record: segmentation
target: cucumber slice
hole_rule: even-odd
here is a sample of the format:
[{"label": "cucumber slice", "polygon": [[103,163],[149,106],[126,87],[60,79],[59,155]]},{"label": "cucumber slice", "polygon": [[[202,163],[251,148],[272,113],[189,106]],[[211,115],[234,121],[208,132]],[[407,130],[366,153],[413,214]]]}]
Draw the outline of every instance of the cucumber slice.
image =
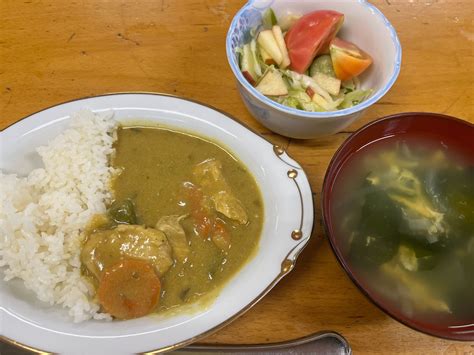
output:
[{"label": "cucumber slice", "polygon": [[310,76],[314,76],[318,72],[329,76],[335,78],[336,76],[333,67],[331,56],[327,54],[319,56],[313,61],[313,62],[311,66],[310,67]]},{"label": "cucumber slice", "polygon": [[250,43],[250,48],[252,56],[253,66],[254,64],[254,70],[257,76],[257,77],[261,77],[263,75],[262,70],[257,57],[258,57],[257,48],[257,44],[255,39],[251,39],[253,40]]},{"label": "cucumber slice", "polygon": [[271,29],[274,25],[277,25],[277,19],[273,10],[271,9],[273,8],[268,8],[262,15],[262,22],[263,26],[267,29]]},{"label": "cucumber slice", "polygon": [[255,64],[252,51],[249,43],[248,43],[243,46],[243,47],[241,59],[241,70],[246,79],[254,86],[258,79],[258,77],[255,70]]}]

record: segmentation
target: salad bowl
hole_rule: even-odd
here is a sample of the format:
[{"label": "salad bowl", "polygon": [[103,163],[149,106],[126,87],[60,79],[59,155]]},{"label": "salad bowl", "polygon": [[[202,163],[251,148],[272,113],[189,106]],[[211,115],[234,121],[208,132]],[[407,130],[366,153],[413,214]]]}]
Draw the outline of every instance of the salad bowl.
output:
[{"label": "salad bowl", "polygon": [[[398,77],[401,65],[401,46],[395,30],[385,16],[374,6],[364,0],[341,0],[337,1],[321,0],[279,1],[251,0],[237,12],[232,21],[226,39],[226,49],[229,65],[235,77],[238,90],[245,105],[255,119],[266,127],[275,132],[288,137],[305,139],[334,134],[342,130],[361,117],[365,110],[382,98],[390,89]],[[319,112],[310,112],[282,105],[259,92],[246,78],[239,67],[238,48],[248,41],[252,31],[262,23],[262,17],[269,8],[273,10],[278,20],[293,15],[299,16],[315,10],[335,10],[345,15],[344,22],[339,33],[343,39],[356,43],[373,57],[373,64],[360,76],[361,88],[373,90],[372,94],[364,101],[352,107],[335,111]]]}]

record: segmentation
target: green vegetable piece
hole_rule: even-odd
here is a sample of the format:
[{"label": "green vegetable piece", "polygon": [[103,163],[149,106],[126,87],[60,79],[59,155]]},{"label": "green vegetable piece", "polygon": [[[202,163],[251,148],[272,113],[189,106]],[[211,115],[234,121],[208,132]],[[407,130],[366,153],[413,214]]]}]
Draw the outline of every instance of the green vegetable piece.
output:
[{"label": "green vegetable piece", "polygon": [[402,217],[400,209],[396,206],[386,193],[375,188],[367,187],[368,190],[364,204],[362,208],[359,228],[355,229],[361,231],[354,236],[351,244],[350,253],[351,259],[359,262],[363,265],[380,265],[392,259],[397,252],[399,244],[398,225]]},{"label": "green vegetable piece", "polygon": [[286,106],[291,107],[297,109],[302,109],[302,107],[299,102],[295,97],[286,97],[281,103]]},{"label": "green vegetable piece", "polygon": [[350,80],[342,81],[341,86],[346,94],[353,91],[357,89],[357,88],[355,84],[353,79],[348,79]]},{"label": "green vegetable piece", "polygon": [[374,188],[366,193],[365,201],[362,207],[362,215],[363,217],[361,223],[362,230],[367,233],[373,233],[391,235],[398,235],[398,226],[402,217],[400,209],[398,207],[388,195],[387,193],[377,188]]},{"label": "green vegetable piece", "polygon": [[271,9],[273,8],[268,8],[262,15],[262,22],[263,26],[267,29],[271,29],[274,25],[277,25],[277,19],[273,10]]},{"label": "green vegetable piece", "polygon": [[129,199],[126,199],[122,201],[114,201],[110,207],[107,212],[109,217],[115,222],[119,224],[137,224],[137,219],[133,202]]},{"label": "green vegetable piece", "polygon": [[438,256],[433,254],[434,255],[429,255],[421,257],[417,259],[418,263],[418,270],[424,271],[425,270],[431,270],[438,264],[438,260],[439,260]]},{"label": "green vegetable piece", "polygon": [[[257,70],[260,71],[260,68],[257,62],[256,62],[254,54],[252,50],[251,45],[254,41],[250,42],[252,43],[247,43],[242,47],[240,65],[241,70],[245,78],[254,86],[259,76]],[[261,71],[260,74],[261,76]]]},{"label": "green vegetable piece", "polygon": [[382,234],[358,234],[351,243],[350,253],[350,259],[363,266],[380,265],[391,260],[397,251],[398,243],[398,238],[392,238]]},{"label": "green vegetable piece", "polygon": [[235,50],[236,60],[239,65],[239,68],[242,68],[242,53],[239,47]]},{"label": "green vegetable piece", "polygon": [[317,72],[319,72],[332,77],[335,78],[336,76],[333,67],[332,61],[330,55],[326,54],[324,55],[318,56],[313,62],[311,66],[310,67],[309,72],[310,76],[314,76]]},{"label": "green vegetable piece", "polygon": [[255,39],[253,39],[250,43],[250,49],[253,61],[253,63],[256,75],[259,77],[260,77],[263,75],[262,70],[259,63],[258,59],[259,55],[257,52],[257,44]]},{"label": "green vegetable piece", "polygon": [[308,95],[304,90],[300,88],[301,89],[295,89],[289,90],[288,95],[278,102],[284,105],[294,108],[312,112],[318,112],[324,110],[314,102],[311,99]]},{"label": "green vegetable piece", "polygon": [[455,291],[451,293],[451,303],[454,316],[455,315],[461,319],[463,318],[467,319],[474,314],[472,307],[472,301],[474,298],[474,279],[473,275],[472,270],[474,270],[474,255],[471,253],[470,255],[466,255],[463,259],[460,260],[462,275],[466,275],[462,279],[462,286],[455,284],[451,286],[451,290],[454,289]]},{"label": "green vegetable piece", "polygon": [[474,228],[474,166],[470,166],[462,169],[448,168],[440,169],[431,177],[427,176],[425,181],[427,182],[426,188],[428,196],[440,210],[446,211],[445,216],[448,223],[451,227],[449,233],[455,238],[465,238],[471,236]]},{"label": "green vegetable piece", "polygon": [[413,244],[413,249],[415,252],[417,258],[419,270],[430,270],[434,268],[438,264],[440,257],[443,253],[443,252],[439,250],[438,245],[429,245],[427,246],[420,243]]},{"label": "green vegetable piece", "polygon": [[358,89],[360,90],[355,90],[346,94],[343,101],[338,107],[338,108],[343,109],[349,108],[354,106],[364,101],[369,97],[372,92],[372,90],[366,90]]},{"label": "green vegetable piece", "polygon": [[289,90],[288,96],[293,98],[297,100],[301,103],[304,102],[311,102],[311,99],[307,93],[302,89],[298,89],[296,90]]},{"label": "green vegetable piece", "polygon": [[326,111],[326,110],[313,101],[309,101],[311,102],[306,102],[302,103],[302,106],[304,110],[311,112],[321,112]]}]

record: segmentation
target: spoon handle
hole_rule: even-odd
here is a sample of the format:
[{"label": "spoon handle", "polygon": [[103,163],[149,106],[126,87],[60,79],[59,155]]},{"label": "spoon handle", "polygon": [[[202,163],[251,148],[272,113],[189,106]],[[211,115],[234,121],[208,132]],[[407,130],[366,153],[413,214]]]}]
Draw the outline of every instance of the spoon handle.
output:
[{"label": "spoon handle", "polygon": [[351,355],[352,351],[350,346],[345,338],[337,332],[329,331],[321,331],[301,338],[275,343],[248,345],[192,344],[175,352],[175,354],[189,355],[194,354],[212,353],[214,355],[217,353],[226,354],[243,354],[247,355],[254,354],[273,354],[332,354]]}]

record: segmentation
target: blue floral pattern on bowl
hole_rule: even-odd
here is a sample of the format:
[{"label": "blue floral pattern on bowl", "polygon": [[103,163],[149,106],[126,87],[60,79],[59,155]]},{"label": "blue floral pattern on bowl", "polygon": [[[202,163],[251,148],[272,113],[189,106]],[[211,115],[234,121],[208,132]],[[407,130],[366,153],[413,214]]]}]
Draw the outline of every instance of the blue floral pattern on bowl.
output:
[{"label": "blue floral pattern on bowl", "polygon": [[263,120],[266,121],[268,120],[270,113],[270,111],[260,106],[255,103],[247,92],[239,87],[239,91],[244,102],[250,112],[258,117]]},{"label": "blue floral pattern on bowl", "polygon": [[[251,7],[244,11],[239,18],[235,26],[231,35],[231,50],[235,57],[236,54],[236,48],[240,47],[244,44],[249,42],[251,38],[250,32],[252,28],[256,28],[258,26],[262,23],[262,13],[269,7],[258,9]],[[234,58],[237,60],[237,57]]]}]

